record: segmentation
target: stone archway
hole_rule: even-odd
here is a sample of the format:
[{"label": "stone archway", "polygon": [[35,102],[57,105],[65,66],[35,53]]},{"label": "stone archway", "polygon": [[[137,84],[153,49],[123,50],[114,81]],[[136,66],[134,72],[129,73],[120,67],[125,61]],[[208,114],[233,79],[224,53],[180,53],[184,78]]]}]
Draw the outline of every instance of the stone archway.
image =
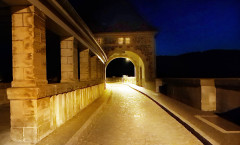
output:
[{"label": "stone archway", "polygon": [[109,57],[107,62],[106,63],[106,69],[108,65],[112,60],[119,58],[128,58],[134,65],[136,81],[136,84],[140,86],[144,86],[146,84],[145,81],[145,67],[144,63],[141,58],[140,56],[133,52],[129,51],[125,51],[124,53],[115,53],[113,54]]},{"label": "stone archway", "polygon": [[156,74],[155,69],[156,71],[155,60],[156,59],[155,52],[155,41],[154,37],[156,33],[157,32],[148,31],[144,32],[125,32],[127,33],[119,32],[99,33],[95,34],[96,39],[103,49],[106,54],[108,58],[108,62],[109,62],[115,58],[124,57],[131,59],[136,65],[136,73],[137,85],[142,86],[148,89],[155,90],[155,78]]}]

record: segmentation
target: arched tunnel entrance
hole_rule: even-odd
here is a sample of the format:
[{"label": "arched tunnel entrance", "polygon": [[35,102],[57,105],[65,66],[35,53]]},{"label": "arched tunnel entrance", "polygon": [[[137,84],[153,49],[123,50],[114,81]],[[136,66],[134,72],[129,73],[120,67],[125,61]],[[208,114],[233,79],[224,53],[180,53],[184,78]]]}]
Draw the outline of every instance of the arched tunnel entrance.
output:
[{"label": "arched tunnel entrance", "polygon": [[111,62],[110,61],[106,67],[106,74],[107,82],[126,82],[136,84],[135,69],[135,67],[132,61],[128,58],[115,58]]},{"label": "arched tunnel entrance", "polygon": [[135,53],[130,51],[126,51],[123,53],[113,53],[109,58],[106,64],[106,76],[107,82],[119,82],[130,83],[135,84],[140,86],[144,86],[145,82],[145,66],[140,56]]}]

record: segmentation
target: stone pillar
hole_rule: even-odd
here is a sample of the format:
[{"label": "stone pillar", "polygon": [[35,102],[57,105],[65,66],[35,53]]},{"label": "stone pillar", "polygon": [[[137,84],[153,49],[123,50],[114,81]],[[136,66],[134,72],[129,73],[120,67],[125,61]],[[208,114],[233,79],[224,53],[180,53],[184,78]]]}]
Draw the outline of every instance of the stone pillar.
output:
[{"label": "stone pillar", "polygon": [[97,56],[93,56],[92,58],[91,56],[91,78],[92,80],[96,80],[97,76]]},{"label": "stone pillar", "polygon": [[214,79],[202,79],[200,80],[201,86],[201,110],[206,111],[215,111],[216,109],[216,89]]},{"label": "stone pillar", "polygon": [[100,60],[98,58],[97,61],[97,72],[96,70],[97,75],[97,79],[100,80],[101,78],[101,72],[102,70],[101,69],[102,65],[101,67],[102,64]]},{"label": "stone pillar", "polygon": [[73,82],[78,81],[78,58],[77,54],[78,52],[77,48],[77,44],[73,37],[68,37],[70,38],[66,38],[61,41],[61,82]]},{"label": "stone pillar", "polygon": [[45,26],[45,16],[38,10],[32,6],[27,7],[13,7],[12,10],[12,48],[13,70],[13,76],[12,87],[30,87],[45,84],[47,84],[46,73],[46,49]]},{"label": "stone pillar", "polygon": [[[44,86],[44,84],[47,84],[46,75],[46,48],[45,25],[45,17],[43,13],[34,6],[23,6],[19,7],[12,7],[12,45],[13,67],[13,75],[12,88],[8,88],[7,93],[9,101],[10,99],[11,121],[11,137],[13,141],[22,142],[26,142],[35,143],[41,139],[49,133],[50,127],[50,110],[49,104],[50,100],[49,97],[42,98],[38,98],[40,92],[38,86]],[[43,91],[45,94],[47,93]]]},{"label": "stone pillar", "polygon": [[89,49],[87,49],[82,51],[81,50],[79,57],[80,55],[80,81],[87,81],[89,80],[91,76],[90,73],[91,73],[90,70],[90,58]]}]

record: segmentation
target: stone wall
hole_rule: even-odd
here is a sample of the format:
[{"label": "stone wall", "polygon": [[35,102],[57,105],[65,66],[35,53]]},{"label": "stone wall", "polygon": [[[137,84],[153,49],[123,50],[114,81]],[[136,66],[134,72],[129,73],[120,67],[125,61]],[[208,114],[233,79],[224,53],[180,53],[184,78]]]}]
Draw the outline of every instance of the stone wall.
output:
[{"label": "stone wall", "polygon": [[156,60],[155,51],[155,42],[154,35],[155,37],[155,32],[150,31],[147,31],[143,32],[130,32],[126,33],[122,32],[100,33],[95,34],[95,36],[108,57],[109,58],[108,62],[116,58],[122,57],[129,58],[133,63],[135,67],[136,72],[136,79],[137,85],[153,90],[155,89],[155,80],[156,74],[155,58]]},{"label": "stone wall", "polygon": [[136,84],[136,77],[129,77],[126,76],[122,77],[116,77],[106,78],[106,82],[109,83],[117,83],[115,82],[123,83],[127,83]]},{"label": "stone wall", "polygon": [[115,83],[116,82],[123,83],[123,78],[121,77],[112,77],[110,78],[109,76],[107,79],[106,77],[106,82],[109,83]]},{"label": "stone wall", "polygon": [[235,109],[240,107],[240,80],[237,78],[232,78],[230,79],[216,79],[215,81],[217,97],[217,112],[221,113],[222,112],[227,112],[227,111]]},{"label": "stone wall", "polygon": [[198,79],[163,79],[162,82],[162,84],[158,87],[159,91],[160,92],[166,95],[184,103],[191,106],[196,108],[201,109],[201,91],[200,80]]},{"label": "stone wall", "polygon": [[[80,111],[90,104],[95,100],[102,95],[105,87],[104,83],[97,85],[95,85],[88,87],[88,85],[84,86],[83,84],[59,84],[44,86],[44,88],[38,88],[40,94],[45,92],[46,97],[40,97],[36,99],[29,100],[27,99],[15,100],[11,100],[10,104],[11,110],[11,138],[18,142],[30,142],[35,143],[39,141],[65,122],[70,119]],[[8,98],[14,97],[14,92],[27,95],[27,90],[18,90],[14,91],[15,88],[9,88]],[[84,88],[80,88],[81,85]]]},{"label": "stone wall", "polygon": [[193,107],[200,109],[204,111],[215,111],[219,113],[226,112],[240,107],[240,90],[239,92],[240,86],[240,80],[232,78],[232,79],[223,78],[221,79],[201,79],[193,78],[185,79],[173,78],[171,79],[157,79],[156,90],[158,92],[160,92],[166,95],[182,102]]}]

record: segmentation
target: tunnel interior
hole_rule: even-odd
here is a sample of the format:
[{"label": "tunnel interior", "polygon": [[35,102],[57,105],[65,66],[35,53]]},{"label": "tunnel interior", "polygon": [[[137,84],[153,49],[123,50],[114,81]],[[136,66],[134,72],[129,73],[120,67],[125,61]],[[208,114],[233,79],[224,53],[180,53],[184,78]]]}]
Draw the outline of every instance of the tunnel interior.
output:
[{"label": "tunnel interior", "polygon": [[134,65],[129,59],[125,58],[117,58],[113,60],[107,65],[106,72],[106,77],[123,77],[121,76],[126,75],[130,77],[136,76],[135,75],[135,69]]}]

